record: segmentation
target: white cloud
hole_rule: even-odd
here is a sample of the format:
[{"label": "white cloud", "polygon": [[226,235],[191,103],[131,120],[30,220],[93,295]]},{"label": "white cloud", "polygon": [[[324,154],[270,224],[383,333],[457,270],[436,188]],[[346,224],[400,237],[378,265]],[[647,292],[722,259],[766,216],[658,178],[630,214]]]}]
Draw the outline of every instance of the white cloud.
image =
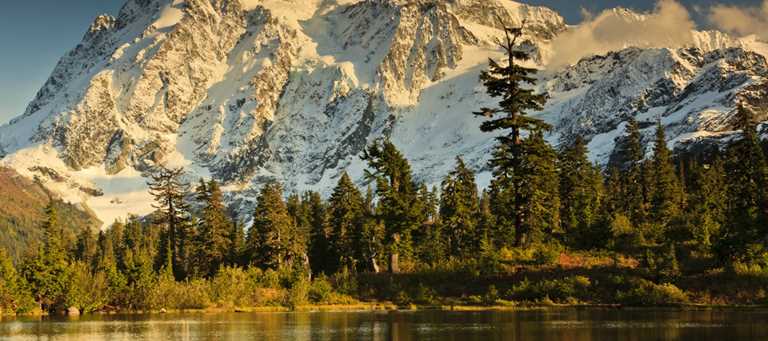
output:
[{"label": "white cloud", "polygon": [[630,46],[647,47],[678,47],[686,45],[693,41],[692,31],[696,27],[687,9],[675,0],[660,0],[652,12],[639,15],[630,11],[620,9],[604,11],[592,19],[588,12],[582,12],[586,19],[582,24],[558,36],[553,42],[554,51],[548,65],[555,67],[574,63],[584,57],[597,54],[603,54]]},{"label": "white cloud", "polygon": [[768,39],[768,0],[764,0],[762,6],[757,8],[744,8],[728,5],[717,5],[712,7],[709,14],[709,20],[719,29],[736,35],[745,36],[754,34],[764,39]]}]

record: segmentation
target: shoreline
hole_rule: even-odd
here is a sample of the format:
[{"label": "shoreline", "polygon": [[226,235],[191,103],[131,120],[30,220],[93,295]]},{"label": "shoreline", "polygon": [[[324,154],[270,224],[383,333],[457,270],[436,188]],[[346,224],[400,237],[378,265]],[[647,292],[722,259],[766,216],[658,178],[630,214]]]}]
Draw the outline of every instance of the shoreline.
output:
[{"label": "shoreline", "polygon": [[216,307],[193,309],[130,310],[100,311],[77,315],[55,314],[34,314],[2,315],[0,321],[8,319],[23,318],[77,318],[85,316],[123,316],[146,315],[170,316],[185,314],[221,315],[226,314],[277,313],[330,313],[353,312],[405,312],[428,311],[455,312],[500,312],[566,310],[594,310],[639,311],[651,310],[658,311],[735,311],[768,310],[768,305],[718,305],[696,304],[647,306],[632,306],[616,304],[565,304],[545,305],[527,304],[515,305],[421,305],[399,306],[390,302],[378,302],[374,303],[313,305],[304,305],[293,308],[278,306],[221,308]]}]

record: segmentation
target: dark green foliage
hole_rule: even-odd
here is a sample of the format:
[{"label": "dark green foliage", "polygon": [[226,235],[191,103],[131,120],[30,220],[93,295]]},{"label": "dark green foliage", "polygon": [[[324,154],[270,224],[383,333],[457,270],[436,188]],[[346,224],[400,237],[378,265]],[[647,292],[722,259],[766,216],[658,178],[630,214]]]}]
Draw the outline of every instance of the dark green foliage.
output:
[{"label": "dark green foliage", "polygon": [[189,186],[183,179],[184,172],[183,168],[168,169],[162,166],[158,171],[151,175],[151,180],[148,184],[151,194],[155,199],[156,203],[154,207],[157,209],[156,222],[164,227],[163,242],[160,246],[160,255],[159,264],[165,264],[169,265],[172,273],[179,279],[185,278],[188,273],[189,258],[191,245],[191,215],[188,205],[185,200],[189,190]]},{"label": "dark green foliage", "polygon": [[579,248],[591,248],[601,246],[600,242],[604,240],[601,232],[598,226],[604,194],[602,176],[599,169],[587,159],[587,146],[581,137],[577,137],[575,141],[561,151],[558,161],[560,172],[560,213],[565,240],[567,244]]},{"label": "dark green foliage", "polygon": [[362,159],[368,162],[369,169],[366,174],[368,178],[376,182],[376,193],[380,201],[376,215],[383,223],[385,228],[384,241],[389,257],[389,272],[399,272],[399,261],[400,255],[407,257],[413,252],[412,237],[413,231],[419,228],[426,219],[425,204],[418,194],[418,189],[412,178],[410,164],[389,140],[378,143],[373,143],[364,152]]},{"label": "dark green foliage", "polygon": [[[546,230],[553,231],[559,228],[559,208],[555,159],[555,153],[543,139],[542,132],[550,128],[544,121],[529,116],[527,112],[542,110],[545,103],[545,97],[534,93],[532,89],[525,87],[535,84],[533,75],[537,70],[520,66],[519,61],[526,61],[531,57],[517,46],[518,41],[522,36],[522,28],[514,28],[504,27],[505,41],[499,41],[499,46],[506,52],[507,62],[504,66],[490,59],[490,69],[481,73],[481,79],[491,97],[500,98],[497,108],[484,108],[473,114],[490,119],[481,124],[481,130],[486,132],[505,131],[504,135],[497,137],[498,145],[490,162],[494,170],[494,178],[491,189],[494,212],[498,218],[502,240],[511,238],[511,244],[515,246],[525,245],[541,237],[540,233]],[[524,132],[529,133],[529,138],[523,139]]]},{"label": "dark green foliage", "polygon": [[330,232],[328,236],[328,256],[330,261],[327,274],[333,274],[343,267],[350,269],[356,269],[363,258],[363,251],[360,247],[363,239],[363,228],[366,212],[364,208],[364,200],[360,192],[352,182],[348,174],[344,173],[340,179],[329,200],[328,215],[328,223]]},{"label": "dark green foliage", "polygon": [[724,227],[722,237],[718,244],[718,251],[723,261],[728,262],[736,260],[754,261],[762,258],[765,251],[765,237],[768,232],[768,220],[766,215],[768,206],[768,178],[764,153],[759,142],[754,115],[751,109],[744,106],[739,106],[736,117],[738,128],[742,130],[742,137],[728,147],[726,152],[725,169],[726,177],[727,201],[726,212],[727,222]]},{"label": "dark green foliage", "polygon": [[448,256],[460,258],[470,256],[479,250],[480,239],[483,235],[478,234],[478,228],[480,217],[480,212],[478,192],[474,173],[468,169],[461,158],[457,156],[456,167],[443,181],[441,187],[440,214],[442,230],[440,237],[444,238]]},{"label": "dark green foliage", "polygon": [[663,232],[667,232],[675,221],[681,217],[681,213],[684,206],[684,195],[681,183],[671,157],[671,153],[667,147],[664,129],[660,121],[657,126],[653,157],[650,163],[650,181],[651,185],[650,196],[650,220]]},{"label": "dark green foliage", "polygon": [[246,249],[252,264],[266,268],[278,269],[285,266],[289,267],[303,264],[307,257],[306,249],[307,237],[297,226],[294,220],[289,214],[287,207],[283,199],[282,187],[276,183],[268,183],[262,188],[258,198],[252,226],[249,230],[246,242]]},{"label": "dark green foliage", "polygon": [[223,195],[219,186],[215,180],[211,180],[207,183],[202,181],[196,189],[196,199],[202,206],[195,243],[194,263],[197,268],[197,273],[201,275],[209,277],[213,276],[220,266],[224,265],[229,255],[229,241],[228,236],[231,231],[232,223],[228,217],[223,201]]}]

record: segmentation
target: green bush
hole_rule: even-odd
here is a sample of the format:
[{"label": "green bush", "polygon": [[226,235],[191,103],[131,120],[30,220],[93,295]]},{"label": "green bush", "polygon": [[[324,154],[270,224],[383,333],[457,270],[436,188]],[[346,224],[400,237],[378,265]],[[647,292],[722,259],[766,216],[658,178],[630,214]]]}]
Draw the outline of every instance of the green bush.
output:
[{"label": "green bush", "polygon": [[549,279],[532,282],[526,278],[523,281],[512,287],[509,294],[513,299],[533,302],[548,299],[557,302],[571,302],[578,298],[586,298],[589,294],[589,290],[591,283],[589,278],[582,276],[571,276],[561,279]]},{"label": "green bush", "polygon": [[682,290],[670,283],[657,284],[643,279],[635,279],[630,282],[631,288],[626,292],[619,291],[617,294],[617,301],[624,304],[640,306],[653,306],[676,305],[684,304],[689,302],[687,294]]},{"label": "green bush", "polygon": [[305,305],[308,303],[311,284],[308,279],[299,279],[294,282],[292,287],[289,289],[284,301],[284,305],[292,309],[296,309],[297,307]]},{"label": "green bush", "polygon": [[211,300],[220,306],[227,307],[236,307],[249,306],[254,304],[255,300],[253,296],[255,292],[255,283],[251,281],[251,277],[248,272],[238,267],[222,267],[210,282],[210,288]]},{"label": "green bush", "polygon": [[333,287],[326,277],[323,275],[319,276],[313,281],[309,290],[309,298],[312,302],[317,303],[331,303],[333,296],[334,292]]},{"label": "green bush", "polygon": [[497,289],[494,285],[490,285],[487,290],[485,295],[483,297],[483,304],[488,305],[495,305],[496,303],[499,299],[499,293]]}]

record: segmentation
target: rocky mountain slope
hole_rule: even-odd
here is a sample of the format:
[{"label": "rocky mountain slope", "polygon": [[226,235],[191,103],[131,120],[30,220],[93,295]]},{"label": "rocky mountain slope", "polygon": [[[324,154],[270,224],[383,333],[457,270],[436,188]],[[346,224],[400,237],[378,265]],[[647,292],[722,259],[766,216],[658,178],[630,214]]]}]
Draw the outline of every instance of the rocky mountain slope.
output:
[{"label": "rocky mountain slope", "polygon": [[[98,16],[79,45],[63,57],[26,112],[0,129],[0,163],[36,178],[69,201],[88,203],[104,222],[129,213],[146,213],[150,210],[143,175],[158,164],[187,167],[191,177],[214,177],[224,182],[233,199],[249,199],[257,186],[270,178],[285,182],[288,191],[311,189],[327,192],[344,169],[360,181],[364,166],[358,156],[365,144],[382,137],[390,138],[412,161],[418,180],[437,184],[460,154],[480,173],[481,183],[488,183],[485,161],[494,141],[477,128],[480,122],[469,113],[490,102],[477,78],[489,57],[500,58],[493,41],[501,33],[499,21],[528,27],[524,46],[534,57],[530,64],[541,68],[539,87],[551,97],[548,106],[538,115],[556,126],[548,138],[555,145],[579,135],[589,138],[593,160],[606,164],[628,116],[649,124],[661,118],[673,145],[730,135],[730,119],[738,97],[762,107],[768,74],[763,43],[734,38],[717,31],[693,32],[691,46],[668,48],[630,48],[584,59],[571,66],[547,69],[554,39],[571,28],[552,10],[504,0],[129,0],[116,17]],[[644,20],[643,16],[621,10],[617,13],[627,20]]]}]

